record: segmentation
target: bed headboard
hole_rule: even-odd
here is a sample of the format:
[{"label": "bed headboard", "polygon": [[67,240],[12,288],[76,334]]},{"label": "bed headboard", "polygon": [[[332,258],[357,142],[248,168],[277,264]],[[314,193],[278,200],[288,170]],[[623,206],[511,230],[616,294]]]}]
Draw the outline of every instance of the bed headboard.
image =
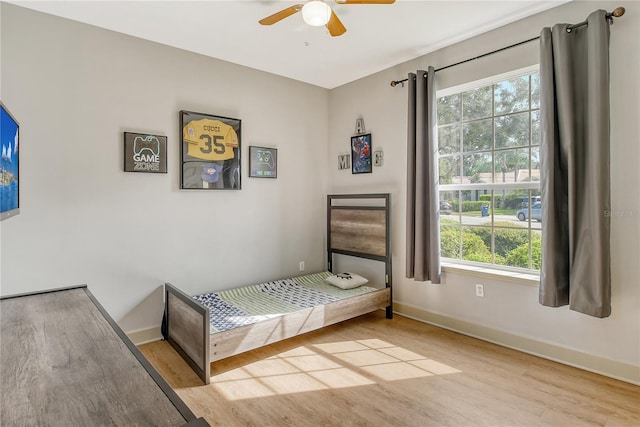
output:
[{"label": "bed headboard", "polygon": [[[340,254],[381,261],[385,263],[385,284],[387,288],[392,288],[391,240],[390,223],[390,193],[380,193],[376,194],[355,194],[327,195],[327,248],[328,270],[333,271],[333,254]],[[390,305],[387,309],[387,318],[391,316],[392,310]]]}]

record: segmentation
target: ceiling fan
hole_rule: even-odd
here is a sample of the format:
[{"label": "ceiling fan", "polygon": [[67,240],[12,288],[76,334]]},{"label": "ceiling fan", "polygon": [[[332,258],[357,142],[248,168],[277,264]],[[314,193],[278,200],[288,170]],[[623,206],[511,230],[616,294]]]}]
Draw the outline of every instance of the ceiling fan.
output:
[{"label": "ceiling fan", "polygon": [[[271,25],[279,21],[301,11],[304,20],[308,25],[315,26],[326,26],[331,36],[336,37],[345,33],[346,29],[331,7],[323,0],[311,0],[301,4],[297,4],[284,9],[259,21],[263,25]],[[392,4],[396,0],[332,0],[339,4]]]}]

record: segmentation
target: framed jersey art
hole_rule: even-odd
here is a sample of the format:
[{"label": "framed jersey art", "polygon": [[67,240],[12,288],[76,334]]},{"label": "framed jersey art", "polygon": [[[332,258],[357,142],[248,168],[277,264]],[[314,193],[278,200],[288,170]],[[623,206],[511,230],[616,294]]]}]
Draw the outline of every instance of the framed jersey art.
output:
[{"label": "framed jersey art", "polygon": [[232,189],[236,190],[241,188],[240,156],[241,150],[241,121],[237,119],[181,110],[180,114],[181,142],[181,189]]}]

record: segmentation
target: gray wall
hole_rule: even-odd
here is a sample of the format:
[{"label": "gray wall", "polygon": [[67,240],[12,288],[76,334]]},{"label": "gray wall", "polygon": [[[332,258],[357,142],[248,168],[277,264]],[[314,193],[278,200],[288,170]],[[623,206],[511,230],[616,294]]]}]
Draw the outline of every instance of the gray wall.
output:
[{"label": "gray wall", "polygon": [[[172,281],[193,293],[297,273],[298,261],[305,260],[308,272],[324,268],[324,197],[327,192],[389,192],[393,193],[395,297],[404,313],[493,341],[633,381],[640,381],[640,299],[639,280],[640,238],[639,145],[639,4],[635,2],[573,2],[340,87],[329,91],[249,69],[1,3],[1,98],[22,123],[22,214],[1,223],[1,291],[3,295],[85,282],[126,331],[158,326],[162,301],[158,289],[164,281]],[[448,269],[443,286],[404,280],[404,229],[406,129],[406,89],[389,87],[389,82],[428,65],[443,66],[538,35],[541,28],[559,22],[580,22],[595,8],[612,9],[623,4],[628,11],[611,29],[612,150],[612,207],[623,215],[612,217],[613,315],[606,319],[596,319],[567,310],[546,308],[537,303],[537,287],[507,278],[474,276]],[[248,179],[244,167],[242,191],[198,192],[179,190],[178,112],[181,108],[241,118],[244,159],[250,145],[276,146],[279,150],[279,176],[277,180]],[[165,175],[122,173],[122,131],[163,133],[169,137],[169,173]],[[444,88],[537,63],[537,47],[534,43],[437,74],[439,87]],[[373,134],[373,149],[384,149],[386,163],[371,174],[356,175],[337,169],[337,155],[349,153],[349,137],[360,114]],[[474,297],[473,283],[485,284],[485,298]],[[362,268],[377,272],[379,266],[366,264]]]},{"label": "gray wall", "polygon": [[[639,268],[640,250],[639,139],[639,27],[640,2],[579,2],[575,1],[332,90],[330,96],[329,164],[331,173],[330,189],[334,192],[360,190],[387,191],[392,192],[394,225],[393,257],[395,273],[394,300],[402,305],[401,311],[466,333],[619,377],[640,381],[640,320]],[[598,7],[610,11],[621,4],[628,10],[611,28],[611,165],[612,207],[619,215],[612,217],[612,247],[613,313],[608,319],[597,319],[563,308],[554,309],[540,306],[537,301],[538,288],[535,283],[523,284],[520,280],[473,274],[447,269],[442,286],[405,280],[405,229],[406,133],[407,88],[389,86],[389,81],[406,78],[407,74],[431,65],[438,68],[537,36],[542,28],[561,22],[581,22]],[[528,66],[538,64],[538,43],[535,42],[435,74],[437,85],[442,89]],[[348,136],[353,132],[355,120],[360,114],[364,117],[368,130],[372,131],[373,150],[383,149],[385,164],[370,175],[352,175],[350,171],[338,171],[336,166],[338,154],[348,154]],[[484,283],[485,298],[475,297],[474,283]]]},{"label": "gray wall", "polygon": [[[126,332],[160,325],[162,305],[160,286],[168,280],[191,292],[232,287],[260,280],[298,274],[298,261],[306,261],[306,272],[324,269],[324,223],[327,159],[328,90],[191,53],[2,3],[2,100],[21,123],[21,215],[2,222],[1,294],[7,294],[85,283]],[[183,109],[242,119],[242,191],[179,191],[179,114]],[[168,136],[168,174],[123,173],[123,131],[149,132]],[[247,178],[248,145],[278,147],[278,179]]]}]

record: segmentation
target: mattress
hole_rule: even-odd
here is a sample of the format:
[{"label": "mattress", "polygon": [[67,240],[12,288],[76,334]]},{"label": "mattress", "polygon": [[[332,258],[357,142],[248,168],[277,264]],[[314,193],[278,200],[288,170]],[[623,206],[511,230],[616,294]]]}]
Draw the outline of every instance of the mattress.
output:
[{"label": "mattress", "polygon": [[268,319],[307,308],[323,305],[375,291],[376,288],[361,286],[353,289],[343,290],[325,282],[325,278],[333,274],[327,271],[274,281],[223,291],[196,295],[194,299],[208,308],[210,312],[210,333],[223,332],[231,329],[256,323]]}]

